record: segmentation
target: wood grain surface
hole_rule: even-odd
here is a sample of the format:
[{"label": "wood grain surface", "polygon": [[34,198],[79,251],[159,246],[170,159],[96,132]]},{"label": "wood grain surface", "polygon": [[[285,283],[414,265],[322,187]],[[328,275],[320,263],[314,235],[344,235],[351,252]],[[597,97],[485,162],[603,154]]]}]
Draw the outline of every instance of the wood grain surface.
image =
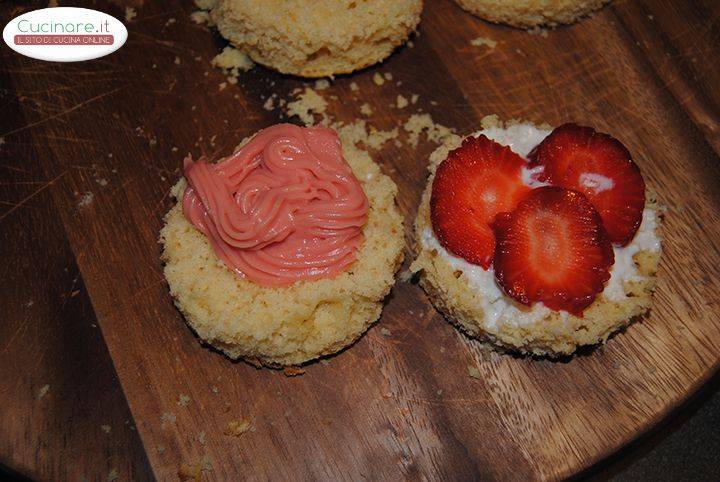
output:
[{"label": "wood grain surface", "polygon": [[[184,154],[220,156],[256,130],[281,120],[279,111],[262,109],[268,94],[287,96],[304,81],[255,68],[221,90],[225,75],[208,65],[224,41],[187,18],[194,8],[186,2],[159,0],[140,6],[125,47],[109,57],[76,64],[45,63],[21,57],[3,46],[1,61],[0,222],[3,288],[0,301],[6,319],[0,329],[0,421],[0,463],[39,479],[140,480],[177,480],[181,465],[203,465],[202,480],[447,478],[452,479],[556,479],[572,475],[607,456],[655,424],[716,372],[720,355],[720,88],[720,4],[713,1],[619,1],[578,25],[538,35],[485,23],[463,12],[448,0],[428,0],[419,35],[382,65],[335,79],[323,95],[331,103],[327,112],[345,123],[359,118],[359,105],[368,101],[374,112],[368,122],[380,129],[395,128],[420,109],[460,133],[472,132],[486,114],[552,124],[573,120],[615,134],[633,152],[650,187],[667,207],[664,252],[654,309],[649,318],[612,338],[606,346],[562,362],[499,355],[458,333],[435,312],[417,285],[399,281],[388,300],[380,322],[352,347],[294,377],[232,361],[201,345],[173,306],[162,275],[157,237]],[[403,136],[372,155],[400,187],[399,205],[405,216],[408,240],[433,144],[408,145]],[[250,419],[251,430],[237,437],[224,434],[228,422]],[[420,96],[417,104],[400,110],[392,106],[398,94]],[[123,8],[100,1],[88,5],[123,18]],[[393,81],[377,87],[371,79],[376,72],[392,73]],[[496,48],[470,45],[479,36],[498,41]],[[4,20],[23,7],[0,5]],[[480,380],[467,375],[470,364],[480,370]]]}]

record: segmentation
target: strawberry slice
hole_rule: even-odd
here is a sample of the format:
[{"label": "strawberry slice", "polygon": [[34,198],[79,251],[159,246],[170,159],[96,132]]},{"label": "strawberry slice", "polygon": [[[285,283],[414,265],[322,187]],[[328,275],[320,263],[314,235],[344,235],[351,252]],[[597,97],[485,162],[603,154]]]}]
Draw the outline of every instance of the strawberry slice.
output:
[{"label": "strawberry slice", "polygon": [[538,179],[552,184],[584,193],[600,214],[611,241],[622,247],[631,241],[640,225],[645,202],[645,184],[639,168],[633,161],[629,152],[621,142],[606,134],[596,132],[594,129],[573,124],[564,124],[556,129],[537,146],[533,150],[528,156],[531,161],[531,167],[544,166],[543,172],[539,174]]},{"label": "strawberry slice", "polygon": [[512,210],[531,189],[522,182],[521,172],[526,161],[510,149],[482,135],[466,138],[460,147],[450,152],[447,158],[439,165],[433,182],[430,203],[432,226],[440,244],[454,254],[487,270],[491,265],[495,248],[495,239],[490,224],[498,213]]},{"label": "strawberry slice", "polygon": [[592,303],[610,277],[610,269],[614,262],[614,253],[601,219],[597,211],[582,193],[558,187],[548,187],[535,188],[512,212],[498,215],[493,225],[497,242],[494,265],[496,280],[508,295],[524,305],[541,302],[551,309],[567,311],[581,317],[583,310]]}]

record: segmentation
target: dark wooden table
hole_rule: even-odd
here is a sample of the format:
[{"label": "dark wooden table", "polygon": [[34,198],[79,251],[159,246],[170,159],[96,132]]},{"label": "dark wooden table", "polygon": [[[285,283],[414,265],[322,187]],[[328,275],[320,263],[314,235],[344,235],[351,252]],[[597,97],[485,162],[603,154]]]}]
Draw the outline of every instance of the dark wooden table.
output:
[{"label": "dark wooden table", "polygon": [[[607,346],[564,364],[498,355],[461,336],[436,314],[417,285],[398,283],[380,321],[390,335],[374,328],[352,348],[294,378],[229,360],[200,346],[172,305],[161,273],[157,236],[184,153],[220,155],[258,129],[280,120],[280,111],[262,108],[271,92],[285,98],[304,81],[255,68],[221,90],[225,76],[208,64],[224,43],[210,31],[189,21],[192,4],[162,0],[139,6],[126,46],[109,57],[77,64],[46,63],[21,57],[3,46],[0,69],[0,255],[2,272],[0,347],[0,464],[40,480],[177,479],[180,467],[204,466],[203,479],[448,477],[453,478],[560,478],[588,469],[666,418],[715,373],[720,357],[720,164],[717,157],[720,146],[720,3],[715,1],[621,0],[578,25],[536,35],[485,23],[462,12],[448,0],[428,0],[419,36],[382,65],[336,79],[323,94],[331,102],[328,112],[344,123],[359,117],[358,105],[368,101],[375,112],[367,122],[389,130],[420,109],[461,133],[473,131],[485,114],[555,124],[572,119],[616,134],[634,152],[649,184],[668,208],[665,250],[655,308],[650,318],[611,340]],[[413,148],[403,139],[398,147],[392,143],[372,154],[401,189],[399,203],[409,229],[423,184],[430,141]],[[227,422],[251,417],[254,429],[238,438],[222,434]],[[419,94],[418,103],[403,110],[391,107],[397,95]],[[124,8],[100,0],[90,5],[122,19]],[[3,20],[39,4],[2,5]],[[393,81],[377,87],[371,79],[376,72],[392,73]],[[499,42],[494,48],[470,45],[479,36]],[[480,369],[482,380],[468,378],[468,363]],[[352,81],[362,87],[359,95],[349,87]]]}]

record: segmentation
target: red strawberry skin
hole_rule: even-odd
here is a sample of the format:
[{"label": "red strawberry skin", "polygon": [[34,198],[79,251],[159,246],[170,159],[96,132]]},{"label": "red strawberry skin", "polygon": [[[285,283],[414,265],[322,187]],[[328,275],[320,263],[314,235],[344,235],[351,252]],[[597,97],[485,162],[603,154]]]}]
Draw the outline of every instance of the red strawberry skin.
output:
[{"label": "red strawberry skin", "polygon": [[538,179],[554,185],[582,192],[599,212],[612,243],[621,246],[627,245],[633,238],[640,225],[645,204],[645,184],[640,170],[623,144],[609,135],[596,132],[594,129],[573,124],[564,124],[557,128],[530,153],[531,167],[543,166],[544,170],[538,175]]},{"label": "red strawberry skin", "polygon": [[499,144],[483,136],[466,138],[460,147],[450,152],[447,158],[438,166],[432,187],[430,203],[431,219],[433,229],[441,245],[457,256],[487,269],[492,265],[495,248],[495,240],[491,225],[498,213],[512,210],[522,198],[530,192],[530,188],[523,183],[521,173],[526,161],[508,147]]},{"label": "red strawberry skin", "polygon": [[542,187],[533,190],[512,212],[499,214],[493,224],[496,241],[494,265],[496,280],[508,295],[522,304],[529,306],[539,301],[554,310],[564,310],[578,316],[594,301],[598,293],[602,292],[610,276],[610,269],[614,262],[614,253],[601,219],[597,211],[582,193],[558,187]]}]

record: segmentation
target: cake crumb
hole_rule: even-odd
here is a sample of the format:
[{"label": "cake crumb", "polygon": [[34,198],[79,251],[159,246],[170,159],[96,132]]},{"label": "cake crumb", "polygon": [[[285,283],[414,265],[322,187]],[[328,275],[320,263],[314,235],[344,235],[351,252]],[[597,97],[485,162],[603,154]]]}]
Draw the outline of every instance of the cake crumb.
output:
[{"label": "cake crumb", "polygon": [[114,481],[118,479],[119,479],[119,474],[117,470],[117,469],[112,468],[108,474],[107,481],[110,482]]},{"label": "cake crumb", "polygon": [[166,21],[165,25],[166,27],[170,25],[175,23],[176,21],[176,19],[174,18],[170,18]]},{"label": "cake crumb", "polygon": [[197,439],[200,444],[204,446],[206,443],[206,433],[203,431],[198,434]]},{"label": "cake crumb", "polygon": [[176,65],[180,65],[181,63],[181,58],[180,60],[179,56],[176,56],[174,60],[174,62]]},{"label": "cake crumb", "polygon": [[325,90],[329,88],[330,86],[330,82],[326,79],[317,79],[314,85],[314,89],[317,90]]},{"label": "cake crumb", "polygon": [[272,111],[274,108],[274,101],[276,96],[277,95],[273,93],[271,96],[269,96],[263,105],[263,108],[268,111]]},{"label": "cake crumb", "polygon": [[392,335],[391,331],[384,327],[383,326],[380,330],[381,335],[386,336],[384,337],[389,337]]},{"label": "cake crumb", "polygon": [[180,394],[179,399],[177,403],[177,405],[182,407],[186,407],[190,401],[190,397],[184,394]]},{"label": "cake crumb", "polygon": [[469,377],[476,379],[481,379],[481,374],[477,367],[473,365],[468,365],[468,373]]},{"label": "cake crumb", "polygon": [[221,82],[218,86],[220,91],[224,90],[227,86],[227,82]]},{"label": "cake crumb", "polygon": [[324,98],[311,88],[307,87],[297,96],[297,100],[287,103],[287,112],[288,116],[298,116],[305,125],[312,125],[315,123],[314,114],[322,114],[326,112],[327,107],[327,103]]},{"label": "cake crumb", "polygon": [[111,426],[109,425],[101,425],[101,429],[104,433],[109,434],[111,431]]},{"label": "cake crumb", "polygon": [[416,104],[419,99],[419,95],[417,94],[412,94],[411,98],[411,102],[412,104]]},{"label": "cake crumb", "polygon": [[385,80],[381,74],[376,72],[373,77],[373,81],[376,85],[380,86],[384,84],[385,82]]},{"label": "cake crumb", "polygon": [[176,422],[176,416],[174,413],[170,412],[166,412],[162,414],[161,419],[161,427],[164,429],[167,425],[172,424]]},{"label": "cake crumb", "polygon": [[404,97],[405,96],[399,94],[396,100],[396,104],[397,108],[401,109],[405,108],[409,104],[408,99]]},{"label": "cake crumb", "polygon": [[527,30],[528,33],[532,35],[538,35],[544,38],[548,38],[548,30],[544,28],[538,26],[531,29]]},{"label": "cake crumb", "polygon": [[497,41],[494,40],[490,38],[484,37],[480,37],[476,38],[471,41],[471,45],[476,46],[486,46],[490,48],[490,49],[494,49],[497,45]]},{"label": "cake crumb", "polygon": [[135,8],[126,5],[124,15],[125,16],[125,20],[129,22],[133,20],[137,15],[137,12]]},{"label": "cake crumb", "polygon": [[157,444],[156,446],[156,450],[159,454],[163,454],[165,452],[165,448],[164,445],[160,444]]},{"label": "cake crumb", "polygon": [[219,389],[215,386],[213,386],[212,385],[211,390],[213,394],[217,394],[219,393]]},{"label": "cake crumb", "polygon": [[190,14],[190,19],[195,23],[199,25],[206,24],[210,24],[211,20],[209,15],[207,11],[198,10]]},{"label": "cake crumb", "polygon": [[287,377],[293,377],[303,375],[306,371],[303,369],[299,367],[293,367],[289,366],[283,368],[283,374]]},{"label": "cake crumb", "polygon": [[90,191],[87,191],[81,198],[78,204],[78,207],[82,208],[92,204],[94,198],[94,194]]},{"label": "cake crumb", "polygon": [[393,77],[392,73],[388,72],[387,71],[384,75],[385,80],[390,81],[394,80],[393,79]]},{"label": "cake crumb", "polygon": [[234,420],[229,422],[225,428],[223,433],[228,436],[238,437],[250,430],[251,424],[251,419],[243,419],[241,420]]},{"label": "cake crumb", "polygon": [[428,141],[435,143],[441,143],[449,136],[453,133],[452,129],[434,122],[430,114],[413,114],[403,126],[405,131],[408,132],[408,143],[415,148],[418,144],[421,133],[425,133]]},{"label": "cake crumb", "polygon": [[367,103],[365,103],[360,106],[360,111],[362,115],[367,116],[371,116],[373,112],[371,106]]},{"label": "cake crumb", "polygon": [[247,71],[253,68],[254,62],[244,53],[230,46],[226,46],[221,53],[217,55],[212,59],[211,64],[216,67],[222,69],[236,78],[240,70]]},{"label": "cake crumb", "polygon": [[37,399],[40,400],[47,394],[50,388],[50,386],[51,385],[47,384],[40,388],[40,389],[37,396]]},{"label": "cake crumb", "polygon": [[357,83],[353,81],[353,82],[350,83],[350,87],[351,91],[355,92],[359,91],[359,87]]}]

